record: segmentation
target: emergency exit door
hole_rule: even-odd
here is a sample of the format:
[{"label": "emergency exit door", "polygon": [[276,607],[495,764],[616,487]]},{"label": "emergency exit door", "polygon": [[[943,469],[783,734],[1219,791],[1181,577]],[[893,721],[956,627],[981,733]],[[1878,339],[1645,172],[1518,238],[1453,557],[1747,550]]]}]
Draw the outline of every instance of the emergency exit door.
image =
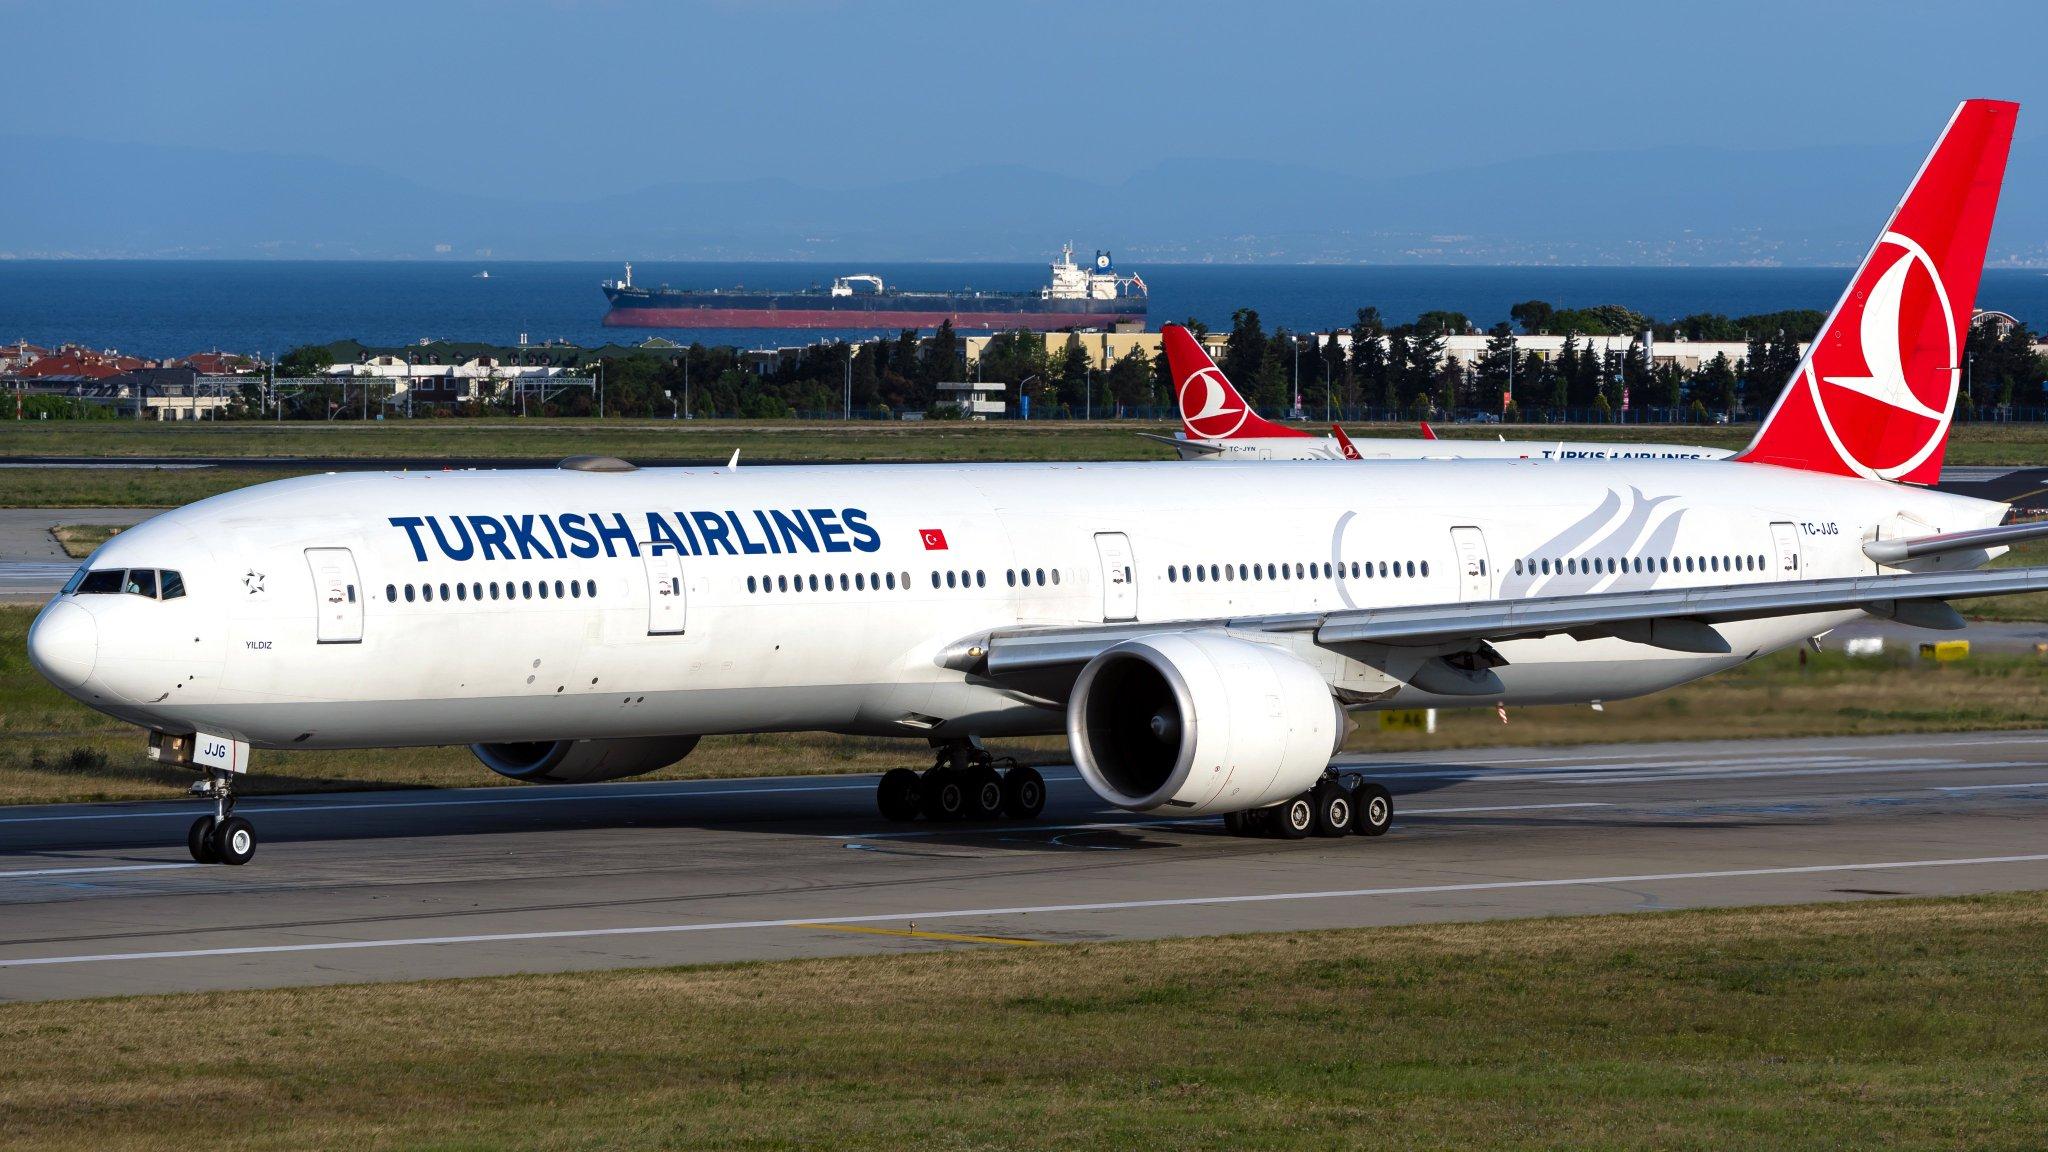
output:
[{"label": "emergency exit door", "polygon": [[649,610],[648,631],[650,635],[679,634],[685,631],[686,615],[686,597],[680,556],[672,550],[658,555],[650,553],[644,557],[649,592]]},{"label": "emergency exit door", "polygon": [[1782,580],[1801,579],[1802,556],[1799,534],[1796,526],[1788,522],[1774,522],[1770,526],[1774,544],[1775,578]]},{"label": "emergency exit door", "polygon": [[1459,600],[1466,602],[1492,599],[1491,580],[1486,546],[1481,530],[1475,527],[1453,527],[1451,532],[1460,584]]},{"label": "emergency exit door", "polygon": [[319,643],[360,643],[363,635],[363,606],[357,570],[351,551],[346,548],[315,548],[305,550],[316,598],[316,636]]},{"label": "emergency exit door", "polygon": [[1122,533],[1098,533],[1095,538],[1100,562],[1103,592],[1102,619],[1106,622],[1135,620],[1137,616],[1137,592],[1131,548],[1127,536]]}]

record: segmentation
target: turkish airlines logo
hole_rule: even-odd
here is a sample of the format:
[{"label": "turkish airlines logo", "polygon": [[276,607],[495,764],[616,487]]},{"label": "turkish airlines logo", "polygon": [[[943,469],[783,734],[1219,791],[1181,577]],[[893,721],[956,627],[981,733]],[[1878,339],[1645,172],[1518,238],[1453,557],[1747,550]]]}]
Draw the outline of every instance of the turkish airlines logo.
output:
[{"label": "turkish airlines logo", "polygon": [[[1844,463],[1862,476],[1892,480],[1910,473],[1940,447],[1950,424],[1961,371],[1954,312],[1946,287],[1931,258],[1917,242],[1897,232],[1886,232],[1803,371],[1823,429]],[[1946,344],[1928,348],[1921,341],[1938,315]],[[1839,339],[1835,333],[1852,329],[1858,334],[1854,344]]]},{"label": "turkish airlines logo", "polygon": [[1243,426],[1250,414],[1249,408],[1240,401],[1233,406],[1234,395],[1229,383],[1217,367],[1209,365],[1195,371],[1182,383],[1178,399],[1189,431],[1200,439],[1227,439]]},{"label": "turkish airlines logo", "polygon": [[919,531],[925,550],[948,550],[948,544],[943,530],[935,529],[927,529]]}]

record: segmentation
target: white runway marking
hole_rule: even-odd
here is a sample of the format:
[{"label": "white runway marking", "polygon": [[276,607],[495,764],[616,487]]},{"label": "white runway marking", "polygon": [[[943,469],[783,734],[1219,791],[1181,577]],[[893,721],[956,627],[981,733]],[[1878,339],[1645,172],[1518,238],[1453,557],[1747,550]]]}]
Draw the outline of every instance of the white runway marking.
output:
[{"label": "white runway marking", "polygon": [[[846,840],[897,840],[952,835],[982,831],[1012,833],[1089,831],[1196,824],[1217,825],[1222,819],[1219,815],[1165,819],[1139,819],[1058,825],[1018,824],[958,825],[913,831],[829,834],[823,838]],[[1404,818],[1408,816],[1610,807],[1606,802],[1558,802],[1552,803],[1400,809],[1396,814]]]},{"label": "white runway marking", "polygon": [[1230,905],[1588,886],[1629,885],[1670,881],[1709,880],[2048,862],[2048,854],[1814,865],[1334,890],[886,913],[846,916],[825,914],[802,917],[702,923],[323,942],[315,943],[0,959],[0,968],[115,962],[323,952],[444,945],[502,943],[678,934],[714,931],[813,927],[823,921],[838,924],[880,923]]},{"label": "white runway marking", "polygon": [[[830,784],[738,789],[681,790],[637,793],[564,793],[543,795],[415,801],[328,804],[304,803],[267,806],[238,803],[236,812],[243,815],[262,814],[284,815],[355,811],[373,811],[428,808],[445,808],[618,800],[697,798],[746,795],[842,791],[873,791],[873,783],[856,784]],[[0,818],[0,825],[103,820],[191,817],[201,809],[196,807],[170,811],[99,813]]]},{"label": "white runway marking", "polygon": [[0,880],[95,873],[113,873],[198,868],[204,866],[197,863],[180,863],[143,864],[112,866],[93,866],[10,871],[0,872]]},{"label": "white runway marking", "polygon": [[2033,783],[1991,784],[1964,786],[1937,786],[1932,790],[1946,792],[1968,792],[1990,790],[2018,790],[2048,788],[2048,782],[2035,782]]}]

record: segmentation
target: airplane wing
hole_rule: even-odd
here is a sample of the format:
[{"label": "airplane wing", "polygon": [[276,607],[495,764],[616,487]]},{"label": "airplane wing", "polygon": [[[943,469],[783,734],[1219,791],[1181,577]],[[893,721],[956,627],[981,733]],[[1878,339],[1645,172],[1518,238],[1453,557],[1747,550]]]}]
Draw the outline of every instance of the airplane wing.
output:
[{"label": "airplane wing", "polygon": [[1743,620],[1855,610],[1921,627],[1954,629],[1964,624],[1947,600],[2048,590],[2048,567],[2036,567],[1773,582],[1762,584],[1575,595],[1512,600],[1158,622],[997,629],[955,644],[941,658],[946,667],[992,678],[1078,669],[1098,654],[1129,638],[1169,632],[1227,630],[1247,639],[1307,634],[1316,646],[1346,653],[1368,648],[1425,649],[1436,655],[1466,653],[1497,659],[1487,646],[1493,642],[1566,633],[1580,639],[1613,637],[1676,651],[1725,654],[1731,649],[1712,624]]},{"label": "airplane wing", "polygon": [[1155,441],[1173,448],[1185,455],[1191,453],[1198,455],[1213,455],[1225,453],[1225,449],[1217,445],[1179,437],[1172,437],[1149,433],[1140,432],[1135,434],[1146,439]]}]

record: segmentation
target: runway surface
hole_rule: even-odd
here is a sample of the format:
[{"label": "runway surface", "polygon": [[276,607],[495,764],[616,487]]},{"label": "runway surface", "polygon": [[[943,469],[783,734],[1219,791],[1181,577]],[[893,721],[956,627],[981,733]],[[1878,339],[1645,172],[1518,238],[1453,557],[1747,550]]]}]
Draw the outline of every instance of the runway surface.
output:
[{"label": "runway surface", "polygon": [[1490,750],[1377,760],[1371,770],[1398,794],[1397,825],[1387,837],[1288,842],[1228,837],[1215,819],[1183,822],[1107,810],[1068,769],[1049,770],[1051,805],[1035,824],[888,825],[872,813],[873,776],[845,776],[372,793],[250,800],[241,807],[265,841],[245,868],[191,865],[181,841],[198,806],[182,802],[0,809],[0,999],[31,999],[1078,941],[2042,888],[2048,881],[2048,731],[1877,738]]}]

